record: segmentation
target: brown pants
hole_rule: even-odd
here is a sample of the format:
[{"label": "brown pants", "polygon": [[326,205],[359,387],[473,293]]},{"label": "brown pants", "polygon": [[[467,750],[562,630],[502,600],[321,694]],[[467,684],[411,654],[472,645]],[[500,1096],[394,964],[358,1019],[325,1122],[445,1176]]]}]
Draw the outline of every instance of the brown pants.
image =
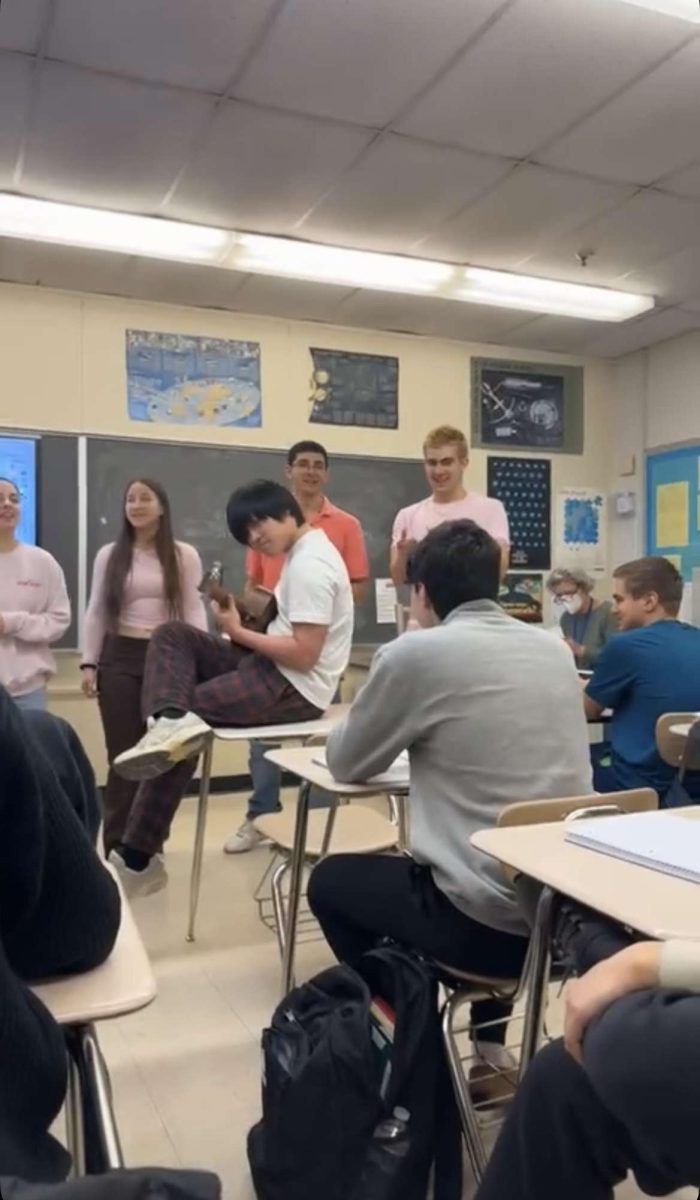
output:
[{"label": "brown pants", "polygon": [[141,697],[148,640],[106,635],[100,659],[98,682],[99,689],[98,698],[107,751],[109,770],[104,796],[104,815],[103,840],[105,856],[121,842],[138,786],[137,782],[124,779],[113,770],[112,763],[116,757],[134,745],[146,733],[141,708]]}]

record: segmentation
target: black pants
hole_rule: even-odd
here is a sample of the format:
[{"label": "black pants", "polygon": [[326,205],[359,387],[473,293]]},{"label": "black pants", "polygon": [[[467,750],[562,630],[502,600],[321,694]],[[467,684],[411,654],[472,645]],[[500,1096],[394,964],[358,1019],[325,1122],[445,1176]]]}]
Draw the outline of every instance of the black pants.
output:
[{"label": "black pants", "polygon": [[26,986],[26,981],[88,970],[100,964],[110,953],[119,928],[120,904],[117,886],[98,858],[84,819],[84,754],[73,757],[74,737],[47,715],[41,723],[18,709],[4,689],[0,688],[0,1174],[17,1175],[30,1180],[47,1181],[65,1177],[68,1157],[47,1132],[60,1109],[66,1088],[65,1046],[61,1030]]},{"label": "black pants", "polygon": [[639,992],[614,1003],[591,1028],[584,1041],[584,1070],[567,1054],[561,1041],[554,1042],[536,1057],[518,1091],[477,1195],[479,1200],[613,1200],[613,1188],[632,1170],[642,1190],[653,1196],[667,1195],[685,1186],[700,1186],[700,1138],[697,1131],[700,1108],[700,996],[666,992]]},{"label": "black pants", "polygon": [[101,651],[98,679],[98,700],[105,738],[109,768],[104,794],[103,844],[106,856],[124,840],[124,834],[139,782],[125,779],[115,772],[112,765],[115,758],[138,742],[146,728],[141,709],[141,700],[148,640],[107,634]]},{"label": "black pants", "polygon": [[[475,921],[457,909],[435,885],[429,868],[418,865],[406,857],[355,855],[331,855],[317,865],[311,875],[308,892],[309,904],[337,958],[351,965],[382,938],[388,937],[406,946],[420,951],[444,964],[467,971],[504,978],[518,978],[528,945],[525,938],[497,931]],[[473,1004],[474,1025],[505,1019],[510,1015],[511,1006],[494,1000]],[[506,1027],[502,1024],[479,1032],[480,1040],[504,1043]]]}]

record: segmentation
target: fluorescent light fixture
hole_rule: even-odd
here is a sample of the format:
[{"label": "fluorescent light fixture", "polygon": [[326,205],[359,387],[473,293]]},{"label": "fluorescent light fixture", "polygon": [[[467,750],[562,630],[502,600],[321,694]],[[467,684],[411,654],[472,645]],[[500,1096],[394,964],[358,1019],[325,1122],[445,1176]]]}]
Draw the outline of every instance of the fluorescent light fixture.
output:
[{"label": "fluorescent light fixture", "polygon": [[700,23],[700,0],[620,0],[622,2],[694,23]]},{"label": "fluorescent light fixture", "polygon": [[215,264],[223,260],[232,243],[232,235],[228,231],[156,218],[71,205],[0,193],[0,235],[160,258]]},{"label": "fluorescent light fixture", "polygon": [[349,286],[414,294],[434,294],[447,286],[457,270],[451,264],[387,254],[354,250],[281,238],[239,233],[230,263],[239,270]]},{"label": "fluorescent light fixture", "polygon": [[505,307],[528,311],[607,321],[623,321],[654,308],[653,297],[454,264],[226,230],[206,226],[71,205],[0,193],[0,236],[11,237],[215,266],[225,269],[339,285]]},{"label": "fluorescent light fixture", "polygon": [[542,313],[613,322],[624,321],[648,311],[654,307],[653,297],[597,287],[472,267],[464,268],[463,281],[453,291],[453,299]]}]

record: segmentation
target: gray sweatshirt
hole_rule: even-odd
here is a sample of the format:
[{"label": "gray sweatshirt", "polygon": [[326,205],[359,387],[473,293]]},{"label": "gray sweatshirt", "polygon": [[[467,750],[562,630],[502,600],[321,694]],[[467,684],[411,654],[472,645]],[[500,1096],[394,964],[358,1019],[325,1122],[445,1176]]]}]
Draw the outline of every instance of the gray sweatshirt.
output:
[{"label": "gray sweatshirt", "polygon": [[411,768],[410,823],[412,853],[417,862],[431,866],[435,883],[455,906],[477,921],[504,932],[528,932],[499,864],[469,845],[473,832],[495,826],[500,809],[515,802],[581,795],[593,791],[588,739],[581,689],[572,655],[564,643],[541,630],[509,617],[491,600],[460,605],[438,627],[406,633],[377,652],[366,684],[357,696],[347,717],[330,733],[326,757],[333,775],[344,781],[361,781],[386,769],[402,750],[409,749]]}]

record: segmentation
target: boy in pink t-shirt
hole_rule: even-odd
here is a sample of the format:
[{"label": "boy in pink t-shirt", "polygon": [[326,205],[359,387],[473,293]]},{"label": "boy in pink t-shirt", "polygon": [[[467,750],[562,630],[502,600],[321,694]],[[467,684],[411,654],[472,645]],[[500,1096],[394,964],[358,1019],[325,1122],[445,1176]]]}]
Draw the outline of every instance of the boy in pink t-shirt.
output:
[{"label": "boy in pink t-shirt", "polygon": [[442,426],[428,433],[423,446],[426,475],[432,494],[425,499],[399,510],[393,525],[390,565],[391,578],[397,587],[405,582],[406,561],[412,549],[435,527],[447,521],[471,519],[487,532],[502,546],[502,573],[507,571],[510,543],[508,521],[505,509],[500,501],[480,494],[467,492],[463,485],[463,475],[468,462],[468,446],[464,433],[450,426]]}]

